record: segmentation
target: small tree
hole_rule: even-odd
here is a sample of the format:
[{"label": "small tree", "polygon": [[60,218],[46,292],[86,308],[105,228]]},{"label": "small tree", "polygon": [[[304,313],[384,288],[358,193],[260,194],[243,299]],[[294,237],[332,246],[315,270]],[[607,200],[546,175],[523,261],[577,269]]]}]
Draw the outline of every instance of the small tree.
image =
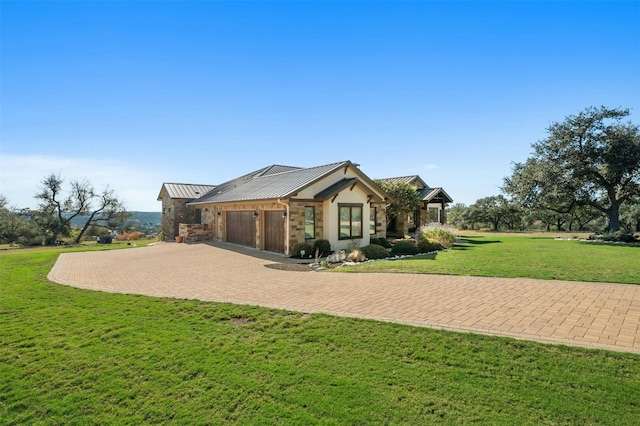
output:
[{"label": "small tree", "polygon": [[399,217],[402,215],[407,215],[415,211],[420,206],[420,200],[417,193],[417,188],[405,182],[391,182],[383,180],[375,180],[375,183],[383,189],[392,198],[392,202],[387,206],[387,226],[393,217]]},{"label": "small tree", "polygon": [[16,207],[9,207],[7,198],[0,194],[0,241],[8,243],[26,242],[40,233],[39,228],[35,222],[28,220],[29,215],[27,209],[20,210]]},{"label": "small tree", "polygon": [[470,225],[468,222],[468,208],[465,204],[461,203],[456,203],[447,210],[447,222],[451,225],[459,229],[467,229]]},{"label": "small tree", "polygon": [[63,197],[63,178],[52,173],[43,180],[41,190],[35,196],[39,201],[39,214],[41,223],[49,230],[50,235],[48,239],[49,244],[55,243],[61,235],[68,236],[71,226],[71,221],[77,217],[86,217],[84,224],[75,239],[75,243],[79,243],[87,229],[92,225],[116,228],[128,218],[127,212],[112,190],[107,187],[100,193],[96,192],[93,186],[87,181],[72,181],[70,185],[71,189],[67,197]]}]

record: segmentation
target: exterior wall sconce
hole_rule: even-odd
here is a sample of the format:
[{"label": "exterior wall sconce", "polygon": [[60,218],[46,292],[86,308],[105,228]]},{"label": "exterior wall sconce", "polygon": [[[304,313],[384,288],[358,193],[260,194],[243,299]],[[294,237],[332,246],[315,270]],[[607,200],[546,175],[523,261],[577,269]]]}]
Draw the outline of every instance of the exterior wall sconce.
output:
[{"label": "exterior wall sconce", "polygon": [[221,216],[221,212],[219,209],[217,212],[217,216],[220,217]]},{"label": "exterior wall sconce", "polygon": [[286,209],[283,213],[283,216],[282,216],[285,220],[287,217],[287,212]]},{"label": "exterior wall sconce", "polygon": [[259,214],[258,211],[254,211],[253,213],[253,217],[256,218],[257,218]]}]

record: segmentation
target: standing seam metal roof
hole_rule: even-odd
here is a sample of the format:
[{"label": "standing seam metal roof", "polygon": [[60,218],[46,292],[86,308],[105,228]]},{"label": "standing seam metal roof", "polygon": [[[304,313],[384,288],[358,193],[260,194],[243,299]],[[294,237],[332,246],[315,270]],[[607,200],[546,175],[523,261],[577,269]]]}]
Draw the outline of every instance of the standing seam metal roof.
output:
[{"label": "standing seam metal roof", "polygon": [[[179,199],[194,199],[202,196],[206,194],[215,188],[215,185],[186,184],[176,183],[163,183],[163,187],[166,189],[168,194],[170,198]],[[160,194],[157,198],[160,199]]]},{"label": "standing seam metal roof", "polygon": [[[218,186],[208,194],[196,200],[189,204],[197,204],[242,201],[286,198],[294,194],[323,176],[339,168],[352,163],[347,161],[309,168],[297,168],[285,166],[271,166],[261,170]],[[285,170],[280,172],[275,170]]]},{"label": "standing seam metal roof", "polygon": [[452,202],[454,200],[441,188],[425,188],[417,192],[421,200],[425,201],[429,201],[436,197],[439,194],[441,194],[448,199],[448,202]]},{"label": "standing seam metal roof", "polygon": [[377,179],[379,180],[393,184],[396,183],[401,182],[409,184],[413,184],[411,183],[416,179],[424,183],[427,188],[429,186],[421,179],[419,175],[413,175],[409,176],[396,177]]}]

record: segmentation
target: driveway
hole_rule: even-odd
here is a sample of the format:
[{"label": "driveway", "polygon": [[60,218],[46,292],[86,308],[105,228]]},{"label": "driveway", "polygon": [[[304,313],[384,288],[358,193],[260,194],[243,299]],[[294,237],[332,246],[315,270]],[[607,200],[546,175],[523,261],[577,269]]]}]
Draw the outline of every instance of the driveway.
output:
[{"label": "driveway", "polygon": [[640,286],[617,284],[437,275],[299,272],[285,271],[264,267],[271,263],[287,261],[283,256],[225,244],[190,244],[161,243],[148,247],[122,250],[67,253],[62,254],[48,276],[51,281],[80,288],[110,292],[255,305],[310,313],[319,312],[335,315],[362,318],[456,331],[510,337],[539,342],[640,353]]}]

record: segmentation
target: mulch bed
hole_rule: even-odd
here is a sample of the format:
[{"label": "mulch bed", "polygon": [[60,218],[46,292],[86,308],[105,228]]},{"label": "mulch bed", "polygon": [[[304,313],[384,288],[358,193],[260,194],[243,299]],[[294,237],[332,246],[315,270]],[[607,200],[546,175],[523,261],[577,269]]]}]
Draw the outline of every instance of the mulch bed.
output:
[{"label": "mulch bed", "polygon": [[276,263],[272,264],[268,264],[264,266],[266,267],[278,270],[298,272],[308,272],[315,271],[315,267],[311,267],[307,264],[287,263]]}]

